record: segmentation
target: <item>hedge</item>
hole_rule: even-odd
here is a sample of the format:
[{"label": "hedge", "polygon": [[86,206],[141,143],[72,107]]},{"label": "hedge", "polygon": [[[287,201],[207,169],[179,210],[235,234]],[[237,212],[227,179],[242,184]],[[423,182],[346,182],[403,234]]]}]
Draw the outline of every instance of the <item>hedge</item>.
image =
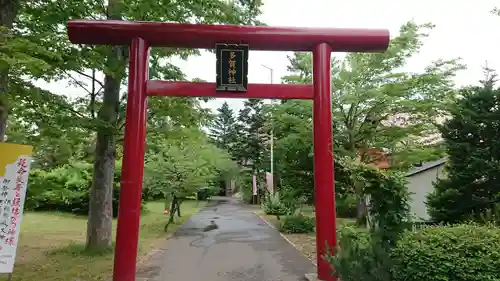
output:
[{"label": "hedge", "polygon": [[[28,210],[51,211],[69,212],[76,214],[87,215],[89,210],[89,195],[92,179],[92,164],[88,163],[75,163],[70,165],[66,165],[49,171],[45,171],[37,169],[33,169],[30,174],[25,207]],[[118,212],[119,190],[119,186],[121,175],[121,168],[118,163],[114,176],[113,199],[113,214],[116,218]]]},{"label": "hedge", "polygon": [[281,232],[286,233],[309,233],[314,232],[315,228],[315,217],[309,217],[299,213],[290,215],[286,216],[280,223],[279,228]]},{"label": "hedge", "polygon": [[429,281],[442,280],[465,281],[481,281],[500,280],[500,229],[492,226],[483,226],[468,224],[466,225],[444,226],[429,227],[415,232],[406,232],[400,239],[390,255],[393,262],[393,274],[394,280],[407,281]]}]

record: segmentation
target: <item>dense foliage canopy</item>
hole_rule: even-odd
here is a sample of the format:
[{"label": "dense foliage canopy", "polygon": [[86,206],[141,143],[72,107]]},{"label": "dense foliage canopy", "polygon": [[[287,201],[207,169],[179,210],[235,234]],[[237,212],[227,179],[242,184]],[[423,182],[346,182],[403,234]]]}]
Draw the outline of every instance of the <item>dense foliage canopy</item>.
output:
[{"label": "dense foliage canopy", "polygon": [[500,177],[500,146],[498,140],[500,136],[500,89],[494,87],[494,80],[495,76],[491,76],[480,86],[462,90],[462,97],[452,108],[450,118],[440,129],[444,139],[448,156],[448,160],[445,177],[437,182],[434,191],[428,198],[429,211],[434,220],[448,223],[452,222],[465,221],[469,219],[478,220],[489,212],[497,212],[497,206],[500,202],[500,189],[496,180]]}]

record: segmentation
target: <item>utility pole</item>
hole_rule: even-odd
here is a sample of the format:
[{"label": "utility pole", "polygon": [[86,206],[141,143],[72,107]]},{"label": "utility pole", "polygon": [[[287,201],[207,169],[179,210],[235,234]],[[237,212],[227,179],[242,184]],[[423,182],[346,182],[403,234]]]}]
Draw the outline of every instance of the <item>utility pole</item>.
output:
[{"label": "utility pole", "polygon": [[[270,172],[272,181],[271,182],[271,186],[274,193],[274,129],[272,111],[271,112],[271,122],[270,143]],[[269,70],[270,74],[270,84],[273,84],[273,68],[270,67],[263,64],[262,65],[263,67]],[[270,102],[272,106],[273,100],[271,98]]]}]

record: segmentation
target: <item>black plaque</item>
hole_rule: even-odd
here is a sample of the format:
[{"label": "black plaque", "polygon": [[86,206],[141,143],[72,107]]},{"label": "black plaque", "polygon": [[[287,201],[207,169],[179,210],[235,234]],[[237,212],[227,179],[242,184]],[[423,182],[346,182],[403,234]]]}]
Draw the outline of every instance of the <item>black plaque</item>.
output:
[{"label": "black plaque", "polygon": [[248,85],[248,57],[249,45],[217,44],[216,44],[216,54],[217,62],[216,71],[217,75],[216,82],[216,90],[219,91],[242,92],[246,92]]}]

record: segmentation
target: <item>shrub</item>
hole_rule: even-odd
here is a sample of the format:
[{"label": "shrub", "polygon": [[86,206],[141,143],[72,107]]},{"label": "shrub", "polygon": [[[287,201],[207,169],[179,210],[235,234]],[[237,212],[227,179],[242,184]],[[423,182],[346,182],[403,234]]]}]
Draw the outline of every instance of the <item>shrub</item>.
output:
[{"label": "shrub", "polygon": [[196,194],[197,200],[207,200],[213,196],[217,195],[218,192],[217,189],[209,187],[204,187],[206,188],[200,188],[197,192]]},{"label": "shrub", "polygon": [[279,196],[281,200],[290,214],[299,208],[304,204],[306,203],[307,199],[307,197],[303,196],[301,191],[293,188],[294,187],[287,185],[285,185],[280,187],[279,192]]},{"label": "shrub", "polygon": [[77,163],[73,165],[66,165],[47,171],[33,169],[30,173],[26,204],[26,208],[34,210],[55,211],[69,212],[79,214],[88,214],[88,199],[92,176],[92,165],[87,163]]},{"label": "shrub", "polygon": [[352,170],[358,181],[364,183],[363,195],[369,197],[368,211],[369,227],[362,235],[352,228],[347,227],[342,228],[338,245],[335,256],[327,255],[326,260],[336,269],[335,273],[340,280],[347,281],[388,281],[392,280],[392,261],[390,256],[391,250],[397,243],[400,236],[408,226],[409,211],[408,200],[409,196],[404,175],[400,173],[384,172],[372,167],[352,161],[343,163]]},{"label": "shrub", "polygon": [[240,187],[239,189],[242,196],[242,201],[245,203],[251,204],[253,200],[252,187],[252,176],[251,172],[247,171],[243,171],[238,178],[238,184],[236,184]]},{"label": "shrub", "polygon": [[315,228],[315,218],[311,217],[305,216],[299,213],[294,213],[296,214],[286,216],[280,223],[280,231],[286,233],[309,233],[314,232]]},{"label": "shrub", "polygon": [[344,281],[391,281],[391,271],[390,273],[391,263],[389,253],[383,246],[378,236],[370,234],[368,230],[355,227],[356,226],[344,226],[339,229],[337,234],[338,242],[335,252],[335,256],[327,256],[326,259],[335,269],[335,275]]},{"label": "shrub", "polygon": [[398,242],[396,247],[391,252],[391,256],[395,263],[393,269],[394,280],[409,281],[431,281],[438,280],[473,281],[500,280],[500,229],[489,226],[471,225],[440,226],[427,228],[414,232],[406,232]]},{"label": "shrub", "polygon": [[261,206],[264,212],[269,215],[274,215],[278,216],[286,214],[288,210],[285,205],[281,200],[279,193],[279,192],[274,193],[276,194],[267,194]]},{"label": "shrub", "polygon": [[342,218],[356,218],[357,211],[356,208],[356,198],[354,194],[347,194],[343,196],[337,196],[336,201],[336,213],[337,217]]},{"label": "shrub", "polygon": [[[92,164],[81,162],[56,168],[49,171],[34,169],[30,172],[27,194],[27,198],[25,206],[27,210],[54,211],[68,212],[76,214],[87,215],[89,210],[89,194],[92,178]],[[113,200],[112,204],[113,210],[113,215],[116,217],[118,213],[119,191],[119,186],[121,175],[121,165],[117,165],[115,174],[113,190]]]}]

